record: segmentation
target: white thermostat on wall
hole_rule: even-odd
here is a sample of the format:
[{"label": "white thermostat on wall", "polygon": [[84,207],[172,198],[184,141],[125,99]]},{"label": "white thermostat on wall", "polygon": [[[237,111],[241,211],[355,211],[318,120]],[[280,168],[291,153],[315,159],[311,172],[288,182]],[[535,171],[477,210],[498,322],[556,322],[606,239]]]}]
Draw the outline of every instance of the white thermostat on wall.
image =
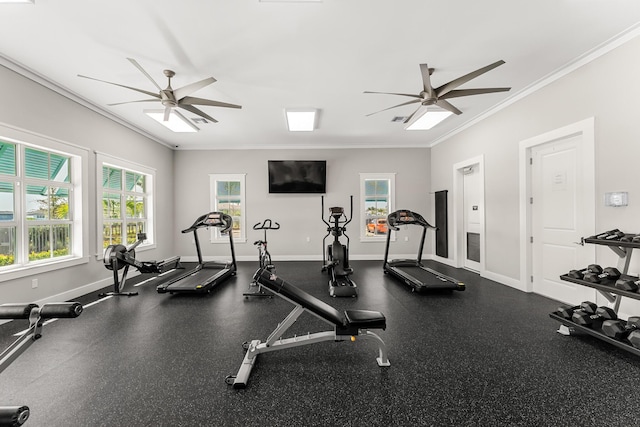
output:
[{"label": "white thermostat on wall", "polygon": [[609,192],[605,194],[605,206],[616,207],[628,206],[628,192]]}]

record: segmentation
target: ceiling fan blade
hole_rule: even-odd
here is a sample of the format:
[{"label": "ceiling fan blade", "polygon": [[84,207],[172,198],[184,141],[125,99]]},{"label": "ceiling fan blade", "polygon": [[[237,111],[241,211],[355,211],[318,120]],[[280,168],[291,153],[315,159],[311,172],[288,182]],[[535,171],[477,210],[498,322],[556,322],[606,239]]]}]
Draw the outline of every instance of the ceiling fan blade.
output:
[{"label": "ceiling fan blade", "polygon": [[126,58],[137,68],[156,86],[160,92],[162,89],[148,73],[140,66],[136,60],[131,58]]},{"label": "ceiling fan blade", "polygon": [[411,94],[397,93],[377,92],[368,91],[364,91],[363,93],[374,94],[386,94],[393,95],[406,96],[421,99],[420,95]]},{"label": "ceiling fan blade", "polygon": [[197,108],[193,106],[189,105],[178,104],[178,107],[186,110],[192,113],[200,116],[212,122],[217,123],[218,121],[212,117]]},{"label": "ceiling fan blade", "polygon": [[164,112],[163,121],[167,122],[168,121],[169,121],[171,111],[171,107],[170,106],[166,106]]},{"label": "ceiling fan blade", "polygon": [[453,90],[440,97],[439,99],[446,99],[467,96],[482,94],[490,93],[503,92],[508,91],[512,88],[484,88],[480,89],[473,89]]},{"label": "ceiling fan blade", "polygon": [[109,84],[125,88],[139,92],[160,99],[160,98],[159,94],[151,92],[145,90],[132,87],[115,83],[102,80],[82,75],[78,75],[78,77],[89,79]]},{"label": "ceiling fan blade", "polygon": [[435,89],[436,94],[438,98],[442,97],[442,96],[461,85],[491,70],[505,63],[505,61],[501,60],[494,63],[474,71],[451,81]]},{"label": "ceiling fan blade", "polygon": [[113,106],[131,103],[148,102],[156,102],[160,100],[158,99],[145,99],[143,100],[129,101],[116,103],[106,104],[109,106]]},{"label": "ceiling fan blade", "polygon": [[236,108],[241,109],[243,106],[227,103],[211,100],[186,96],[179,100],[179,105],[202,105],[223,107],[232,108]]},{"label": "ceiling fan blade", "polygon": [[210,77],[197,82],[195,82],[190,84],[174,90],[174,94],[175,98],[179,100],[184,97],[194,92],[215,82],[216,82],[216,78]]},{"label": "ceiling fan blade", "polygon": [[457,115],[463,114],[462,113],[462,112],[454,106],[447,101],[439,98],[435,105],[437,105]]},{"label": "ceiling fan blade", "polygon": [[406,124],[410,122],[412,118],[416,115],[417,112],[424,108],[426,108],[426,106],[421,105],[406,119],[402,122]]},{"label": "ceiling fan blade", "polygon": [[407,105],[419,102],[421,102],[421,99],[415,99],[417,100],[413,100],[400,104],[377,111],[373,113],[368,114],[365,116],[370,116],[374,114],[398,107]]},{"label": "ceiling fan blade", "polygon": [[420,68],[423,82],[423,90],[427,93],[430,98],[432,98],[434,94],[433,95],[434,90],[431,84],[430,79],[430,75],[431,73],[429,69],[427,64],[420,64]]}]

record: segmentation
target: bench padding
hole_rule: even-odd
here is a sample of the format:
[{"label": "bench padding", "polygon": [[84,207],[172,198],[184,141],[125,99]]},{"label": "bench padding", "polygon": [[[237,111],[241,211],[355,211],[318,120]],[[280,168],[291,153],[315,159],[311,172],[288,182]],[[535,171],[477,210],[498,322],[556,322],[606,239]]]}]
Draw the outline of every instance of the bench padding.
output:
[{"label": "bench padding", "polygon": [[286,282],[282,279],[266,269],[258,269],[254,275],[254,280],[271,291],[279,294],[331,323],[335,324],[337,331],[350,331],[354,329],[386,329],[386,320],[383,314],[377,311],[363,310],[348,310],[342,313],[333,307],[316,298],[304,291]]}]

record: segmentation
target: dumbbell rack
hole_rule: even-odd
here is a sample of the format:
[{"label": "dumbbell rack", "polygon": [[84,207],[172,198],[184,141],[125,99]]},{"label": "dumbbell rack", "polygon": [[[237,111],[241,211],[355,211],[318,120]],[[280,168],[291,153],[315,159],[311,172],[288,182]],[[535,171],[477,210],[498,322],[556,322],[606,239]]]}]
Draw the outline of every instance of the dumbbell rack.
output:
[{"label": "dumbbell rack", "polygon": [[[561,280],[596,289],[602,295],[613,305],[613,309],[617,313],[623,296],[624,297],[640,300],[640,293],[622,290],[615,287],[616,280],[608,279],[604,279],[598,283],[594,283],[571,277],[567,274],[559,276]],[[618,265],[618,269],[621,273],[621,279],[628,279],[636,281],[639,277],[627,275],[633,251],[633,249],[640,248],[640,243],[628,242],[617,240],[605,240],[591,237],[582,239],[582,243],[584,243],[608,246],[619,258]],[[620,348],[640,356],[640,349],[632,346],[626,342],[617,340],[607,336],[598,329],[594,329],[576,324],[569,319],[564,318],[558,313],[554,312],[549,316],[562,324],[558,330],[558,332],[564,335],[570,335],[572,330],[586,333]],[[630,233],[630,237],[636,235]]]}]

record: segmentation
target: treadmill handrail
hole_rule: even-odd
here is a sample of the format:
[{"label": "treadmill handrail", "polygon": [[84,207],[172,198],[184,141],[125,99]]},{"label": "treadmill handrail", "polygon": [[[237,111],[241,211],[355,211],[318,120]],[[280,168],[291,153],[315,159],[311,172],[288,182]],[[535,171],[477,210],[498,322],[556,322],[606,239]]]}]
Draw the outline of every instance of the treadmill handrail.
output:
[{"label": "treadmill handrail", "polygon": [[195,231],[197,229],[205,227],[217,227],[221,228],[220,232],[224,234],[228,232],[231,228],[233,223],[232,217],[224,213],[220,212],[210,212],[210,213],[200,216],[189,228],[182,230],[182,233],[187,233]]},{"label": "treadmill handrail", "polygon": [[426,221],[423,216],[415,212],[408,210],[397,210],[397,211],[390,213],[387,218],[387,226],[398,232],[399,228],[399,225],[405,225],[412,224],[421,226],[425,228],[430,228],[437,229],[437,227],[433,226]]}]

